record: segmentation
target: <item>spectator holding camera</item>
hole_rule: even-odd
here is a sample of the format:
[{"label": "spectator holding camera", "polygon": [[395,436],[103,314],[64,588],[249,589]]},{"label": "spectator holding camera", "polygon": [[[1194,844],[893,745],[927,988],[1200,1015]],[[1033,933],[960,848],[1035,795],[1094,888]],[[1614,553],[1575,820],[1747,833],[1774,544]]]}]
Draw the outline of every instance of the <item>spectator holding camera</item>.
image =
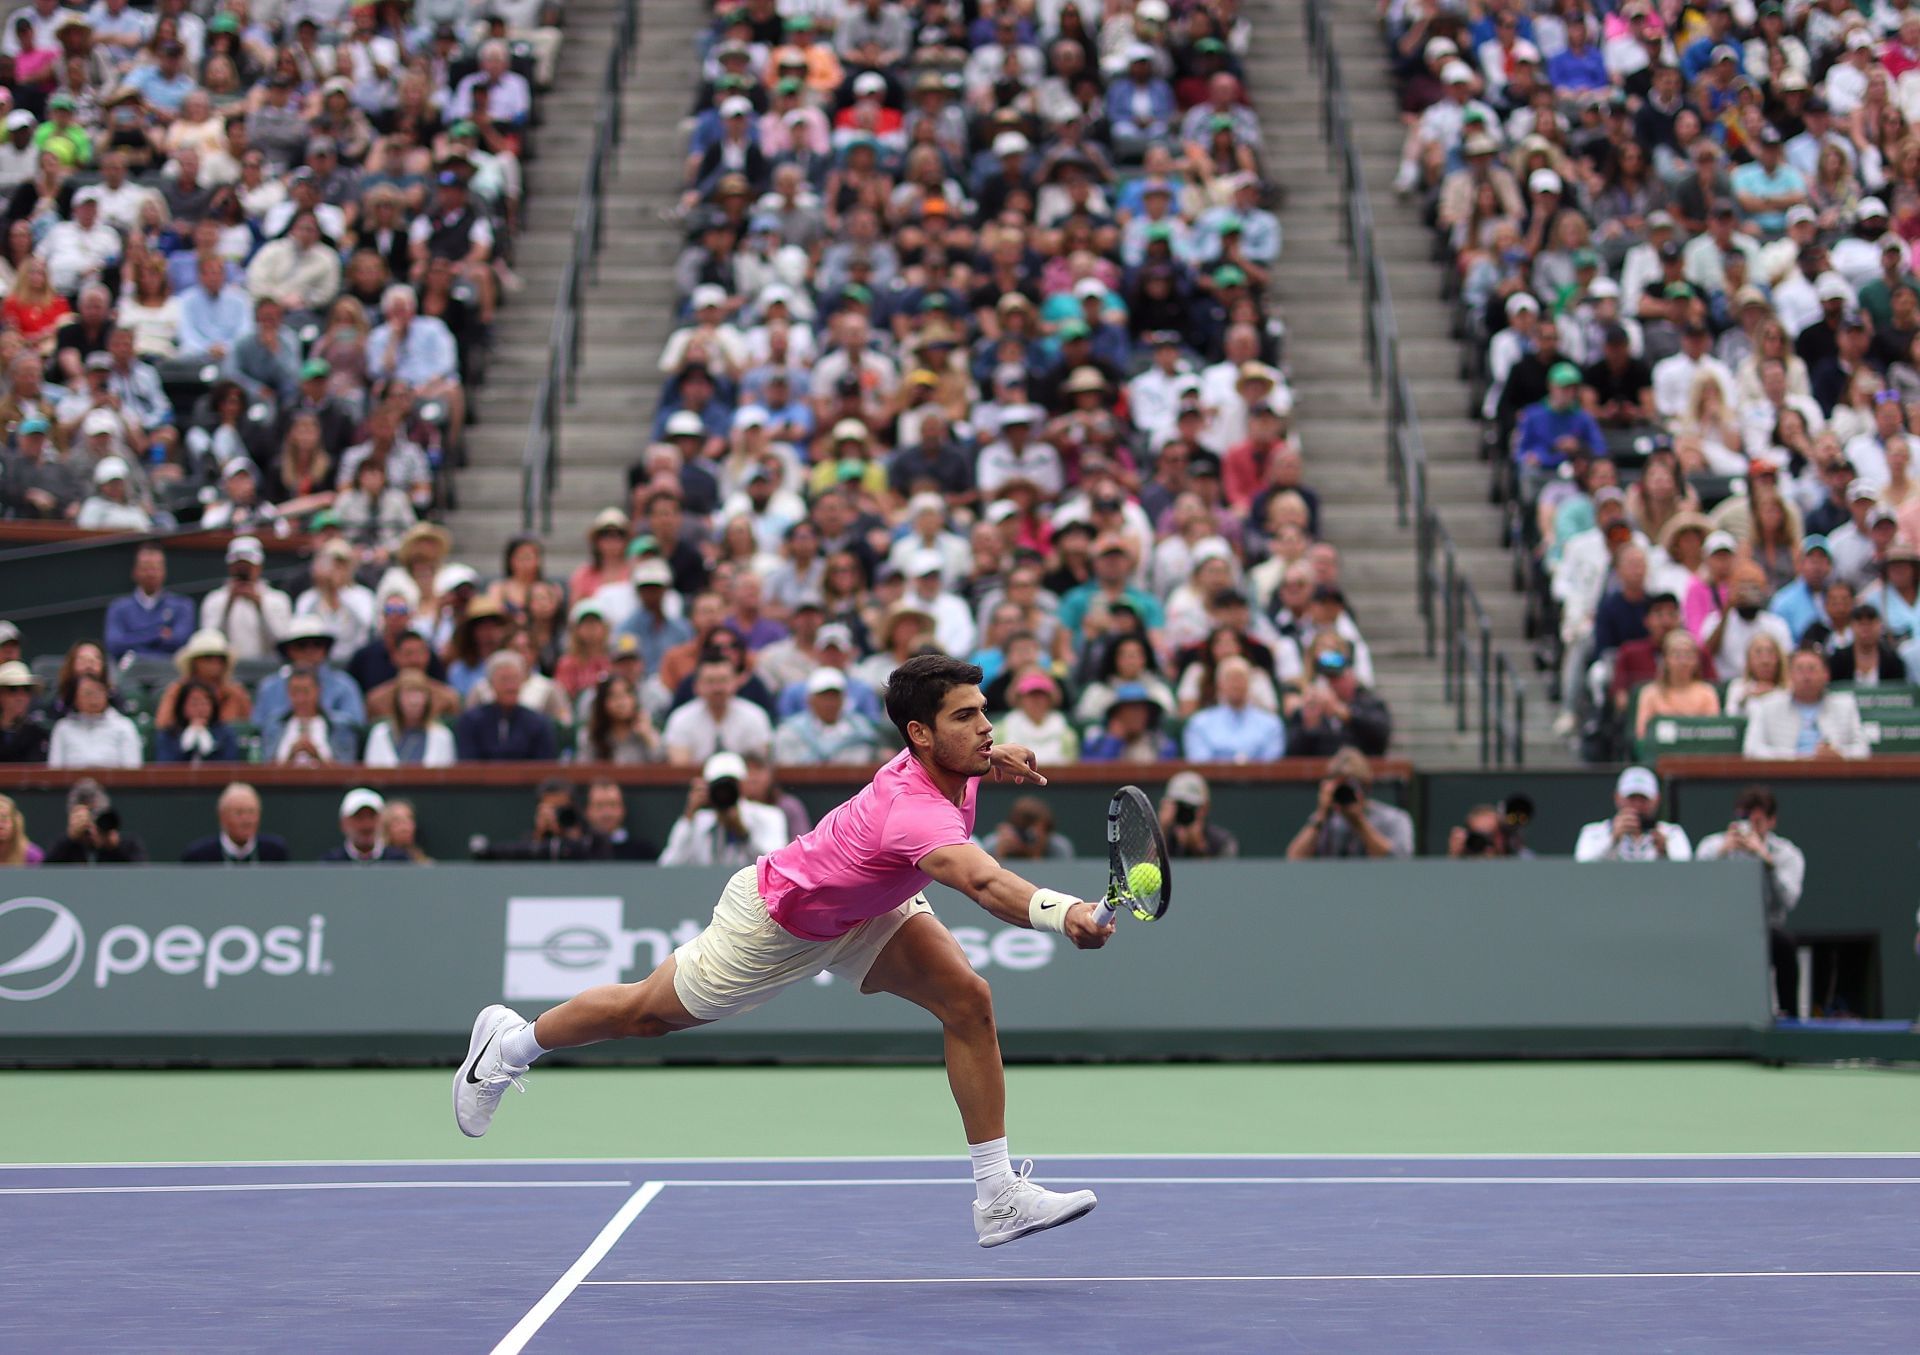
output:
[{"label": "spectator holding camera", "polygon": [[1410,858],[1414,849],[1412,817],[1404,810],[1372,799],[1373,771],[1366,756],[1350,746],[1330,758],[1320,783],[1316,809],[1289,843],[1286,854],[1289,860],[1360,858]]},{"label": "spectator holding camera", "polygon": [[1202,775],[1193,771],[1183,771],[1170,778],[1159,808],[1159,820],[1170,858],[1228,858],[1238,856],[1239,845],[1234,835],[1210,821],[1210,786]]},{"label": "spectator holding camera", "polygon": [[234,660],[258,659],[270,655],[292,622],[292,603],[286,594],[262,579],[266,554],[259,540],[251,536],[236,536],[226,550],[227,582],[207,595],[201,606],[200,628],[225,634]]},{"label": "spectator holding camera", "polygon": [[1660,788],[1656,774],[1644,766],[1630,766],[1622,771],[1616,781],[1614,817],[1586,824],[1577,839],[1573,859],[1582,862],[1609,860],[1640,861],[1672,860],[1683,861],[1692,859],[1691,843],[1683,828],[1658,819]]},{"label": "spectator holding camera", "polygon": [[1469,809],[1462,824],[1450,829],[1447,856],[1456,859],[1497,859],[1506,854],[1502,850],[1502,817],[1497,806],[1482,804]]},{"label": "spectator holding camera", "polygon": [[742,792],[748,769],[739,754],[722,751],[706,758],[699,777],[692,783],[683,815],[676,821],[660,858],[660,865],[704,865],[745,866],[785,845],[789,839],[786,817],[774,806],[745,799]]},{"label": "spectator holding camera", "polygon": [[1751,786],[1741,792],[1734,802],[1734,817],[1726,830],[1701,839],[1694,858],[1703,861],[1747,857],[1761,861],[1769,932],[1769,949],[1775,987],[1776,1015],[1795,1012],[1798,968],[1795,940],[1786,929],[1787,917],[1802,897],[1806,866],[1804,854],[1793,842],[1777,834],[1778,808],[1776,796],[1765,786]]},{"label": "spectator holding camera", "polygon": [[474,859],[482,861],[543,862],[602,860],[612,855],[609,843],[593,831],[575,801],[572,784],[557,778],[542,782],[536,792],[535,815],[531,835],[517,842],[493,843],[481,834],[469,839],[469,848]]},{"label": "spectator holding camera", "polygon": [[1055,831],[1055,821],[1051,808],[1038,796],[1021,796],[1010,805],[1007,819],[996,827],[991,834],[981,834],[975,841],[999,861],[1020,860],[1065,860],[1074,857],[1073,844],[1066,836]]},{"label": "spectator holding camera", "polygon": [[45,864],[98,864],[139,863],[147,860],[146,851],[138,838],[123,832],[119,813],[113,809],[110,797],[100,783],[90,778],[81,778],[70,788],[67,799],[68,818],[65,837],[46,850]]},{"label": "spectator holding camera", "polygon": [[1312,676],[1287,716],[1285,744],[1289,756],[1329,757],[1344,747],[1354,747],[1373,757],[1385,754],[1391,735],[1391,716],[1383,700],[1369,688],[1362,686],[1344,640],[1320,649],[1313,661]]}]

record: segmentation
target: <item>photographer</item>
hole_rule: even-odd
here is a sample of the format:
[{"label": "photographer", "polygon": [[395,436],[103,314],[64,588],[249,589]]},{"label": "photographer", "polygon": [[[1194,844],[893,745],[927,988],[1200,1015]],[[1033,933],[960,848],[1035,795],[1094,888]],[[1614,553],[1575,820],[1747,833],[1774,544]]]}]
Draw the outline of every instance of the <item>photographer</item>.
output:
[{"label": "photographer", "polygon": [[591,830],[574,799],[572,785],[564,780],[551,779],[539,786],[532,836],[519,842],[495,845],[477,834],[469,843],[474,859],[485,861],[583,861],[609,858],[612,854],[609,842]]},{"label": "photographer", "polygon": [[1371,800],[1373,776],[1367,757],[1354,748],[1344,748],[1329,760],[1320,787],[1316,809],[1290,843],[1285,854],[1289,860],[1352,858],[1410,858],[1413,852],[1413,823],[1407,811]]},{"label": "photographer", "polygon": [[1203,775],[1193,771],[1183,771],[1170,778],[1159,808],[1160,823],[1170,858],[1224,858],[1238,856],[1239,845],[1234,835],[1210,822],[1210,788]]},{"label": "photographer", "polygon": [[743,798],[742,787],[747,775],[746,763],[737,753],[721,752],[710,755],[690,788],[685,813],[675,823],[660,859],[660,865],[712,865],[745,866],[785,845],[790,840],[785,816],[775,807]]},{"label": "photographer", "polygon": [[45,864],[90,864],[137,863],[147,861],[146,851],[138,839],[122,831],[120,818],[104,788],[90,777],[74,782],[67,798],[68,815],[66,836],[47,850]]},{"label": "photographer", "polygon": [[1763,890],[1767,908],[1770,958],[1775,988],[1776,1015],[1794,1015],[1797,1011],[1798,963],[1795,940],[1786,928],[1787,917],[1802,897],[1806,865],[1802,850],[1776,832],[1779,808],[1774,794],[1765,786],[1753,786],[1741,791],[1733,806],[1735,816],[1725,831],[1709,835],[1698,844],[1694,859],[1704,861],[1743,856],[1758,859],[1764,867]]},{"label": "photographer", "polygon": [[1614,817],[1585,824],[1575,844],[1574,859],[1581,862],[1608,860],[1648,861],[1665,860],[1687,861],[1692,859],[1691,842],[1679,825],[1659,820],[1660,788],[1656,774],[1646,767],[1630,766],[1622,771],[1616,781]]},{"label": "photographer", "polygon": [[1526,797],[1516,795],[1498,805],[1481,804],[1468,809],[1462,824],[1450,830],[1446,856],[1456,859],[1532,859],[1534,854],[1521,840],[1521,831],[1533,815],[1533,803]]},{"label": "photographer", "polygon": [[1069,839],[1056,831],[1053,813],[1049,806],[1037,796],[1021,796],[1010,805],[1007,820],[998,825],[991,834],[982,834],[975,838],[976,843],[1000,861],[1019,860],[1071,859],[1074,855],[1073,845]]}]

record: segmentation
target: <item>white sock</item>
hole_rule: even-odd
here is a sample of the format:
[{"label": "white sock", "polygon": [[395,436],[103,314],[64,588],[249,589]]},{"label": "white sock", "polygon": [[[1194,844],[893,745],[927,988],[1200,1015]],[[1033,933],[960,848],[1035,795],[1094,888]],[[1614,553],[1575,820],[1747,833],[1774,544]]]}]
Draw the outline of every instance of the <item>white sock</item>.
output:
[{"label": "white sock", "polygon": [[1012,1181],[1013,1174],[1009,1159],[1007,1139],[1002,1137],[991,1141],[969,1145],[977,1202],[983,1206],[991,1203]]},{"label": "white sock", "polygon": [[533,1022],[524,1022],[516,1028],[510,1029],[501,1036],[500,1049],[502,1056],[508,1064],[519,1067],[529,1066],[547,1051],[536,1041]]}]

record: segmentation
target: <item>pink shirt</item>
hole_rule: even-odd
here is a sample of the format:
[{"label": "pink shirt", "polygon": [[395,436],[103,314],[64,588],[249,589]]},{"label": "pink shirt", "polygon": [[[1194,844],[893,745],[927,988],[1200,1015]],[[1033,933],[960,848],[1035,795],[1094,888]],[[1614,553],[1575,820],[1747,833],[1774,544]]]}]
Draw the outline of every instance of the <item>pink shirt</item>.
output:
[{"label": "pink shirt", "polygon": [[811,941],[832,941],[865,920],[887,913],[923,889],[930,879],[917,864],[936,849],[970,842],[975,821],[978,781],[969,780],[962,804],[957,806],[941,793],[909,751],[902,751],[877,772],[872,782],[831,812],[810,832],[758,861],[758,888],[772,918],[792,935]]}]

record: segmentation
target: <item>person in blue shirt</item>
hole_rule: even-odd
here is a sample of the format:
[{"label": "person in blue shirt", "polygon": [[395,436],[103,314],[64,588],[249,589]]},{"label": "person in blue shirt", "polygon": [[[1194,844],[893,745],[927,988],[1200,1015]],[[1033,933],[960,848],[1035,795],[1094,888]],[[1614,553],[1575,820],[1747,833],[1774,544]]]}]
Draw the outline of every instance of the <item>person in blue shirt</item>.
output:
[{"label": "person in blue shirt", "polygon": [[1582,380],[1579,369],[1569,362],[1559,362],[1548,371],[1548,394],[1545,400],[1527,407],[1523,412],[1515,436],[1513,458],[1520,468],[1523,497],[1531,504],[1540,489],[1570,455],[1584,447],[1595,459],[1605,454],[1604,436],[1595,418],[1579,404],[1578,395]]},{"label": "person in blue shirt", "polygon": [[1108,87],[1105,104],[1116,159],[1129,163],[1138,163],[1148,145],[1167,139],[1178,111],[1171,85],[1154,73],[1154,49],[1138,42],[1127,50],[1125,74]]},{"label": "person in blue shirt", "polygon": [[1785,213],[1790,208],[1807,202],[1807,184],[1799,171],[1785,161],[1783,140],[1776,129],[1766,125],[1759,133],[1756,160],[1734,169],[1730,177],[1730,187],[1743,214],[1769,239],[1778,238],[1785,230]]},{"label": "person in blue shirt", "polygon": [[117,663],[129,655],[138,658],[169,658],[184,645],[196,626],[196,607],[190,599],[166,591],[166,557],[163,549],[156,545],[144,545],[137,551],[132,573],[133,593],[115,600],[108,608],[103,634],[109,663]]},{"label": "person in blue shirt", "polygon": [[1110,605],[1123,601],[1130,605],[1157,643],[1159,633],[1165,626],[1165,612],[1157,598],[1131,586],[1134,569],[1134,553],[1129,541],[1117,533],[1096,540],[1092,578],[1068,591],[1061,601],[1058,617],[1060,624],[1073,633],[1079,633],[1088,609],[1098,597]]},{"label": "person in blue shirt", "polygon": [[1279,760],[1285,753],[1285,729],[1276,713],[1251,705],[1251,664],[1244,658],[1236,656],[1221,661],[1216,672],[1217,703],[1196,712],[1186,723],[1183,740],[1186,759],[1198,762],[1244,762]]},{"label": "person in blue shirt", "polygon": [[282,728],[291,708],[287,692],[288,679],[295,670],[314,672],[318,677],[320,706],[331,731],[357,735],[367,724],[363,694],[355,680],[346,671],[330,666],[327,660],[333,643],[333,635],[316,616],[297,618],[277,646],[287,665],[261,681],[255,696],[252,718],[261,731],[262,748],[277,748]]},{"label": "person in blue shirt", "polygon": [[1832,548],[1824,534],[1810,534],[1802,539],[1799,577],[1778,591],[1767,609],[1785,620],[1796,646],[1815,622],[1825,621],[1836,631],[1844,627],[1844,619],[1836,623],[1825,616],[1824,591],[1833,571]]},{"label": "person in blue shirt", "polygon": [[1565,23],[1567,47],[1547,61],[1547,73],[1552,84],[1563,96],[1588,90],[1607,90],[1612,83],[1601,50],[1593,44],[1588,22],[1584,13],[1576,12],[1566,17]]},{"label": "person in blue shirt", "polygon": [[136,91],[148,105],[170,115],[178,113],[185,98],[198,87],[194,78],[184,67],[185,48],[181,42],[169,39],[158,46],[156,64],[137,66],[126,75],[125,84]]},{"label": "person in blue shirt", "polygon": [[242,288],[229,285],[228,263],[218,254],[201,255],[197,267],[197,284],[182,294],[178,344],[178,355],[222,362],[231,354],[238,342],[253,330],[253,302]]},{"label": "person in blue shirt", "polygon": [[1081,762],[1148,762],[1170,760],[1179,754],[1173,739],[1160,727],[1164,712],[1142,683],[1124,683],[1116,689],[1102,729],[1088,737],[1081,750]]}]

